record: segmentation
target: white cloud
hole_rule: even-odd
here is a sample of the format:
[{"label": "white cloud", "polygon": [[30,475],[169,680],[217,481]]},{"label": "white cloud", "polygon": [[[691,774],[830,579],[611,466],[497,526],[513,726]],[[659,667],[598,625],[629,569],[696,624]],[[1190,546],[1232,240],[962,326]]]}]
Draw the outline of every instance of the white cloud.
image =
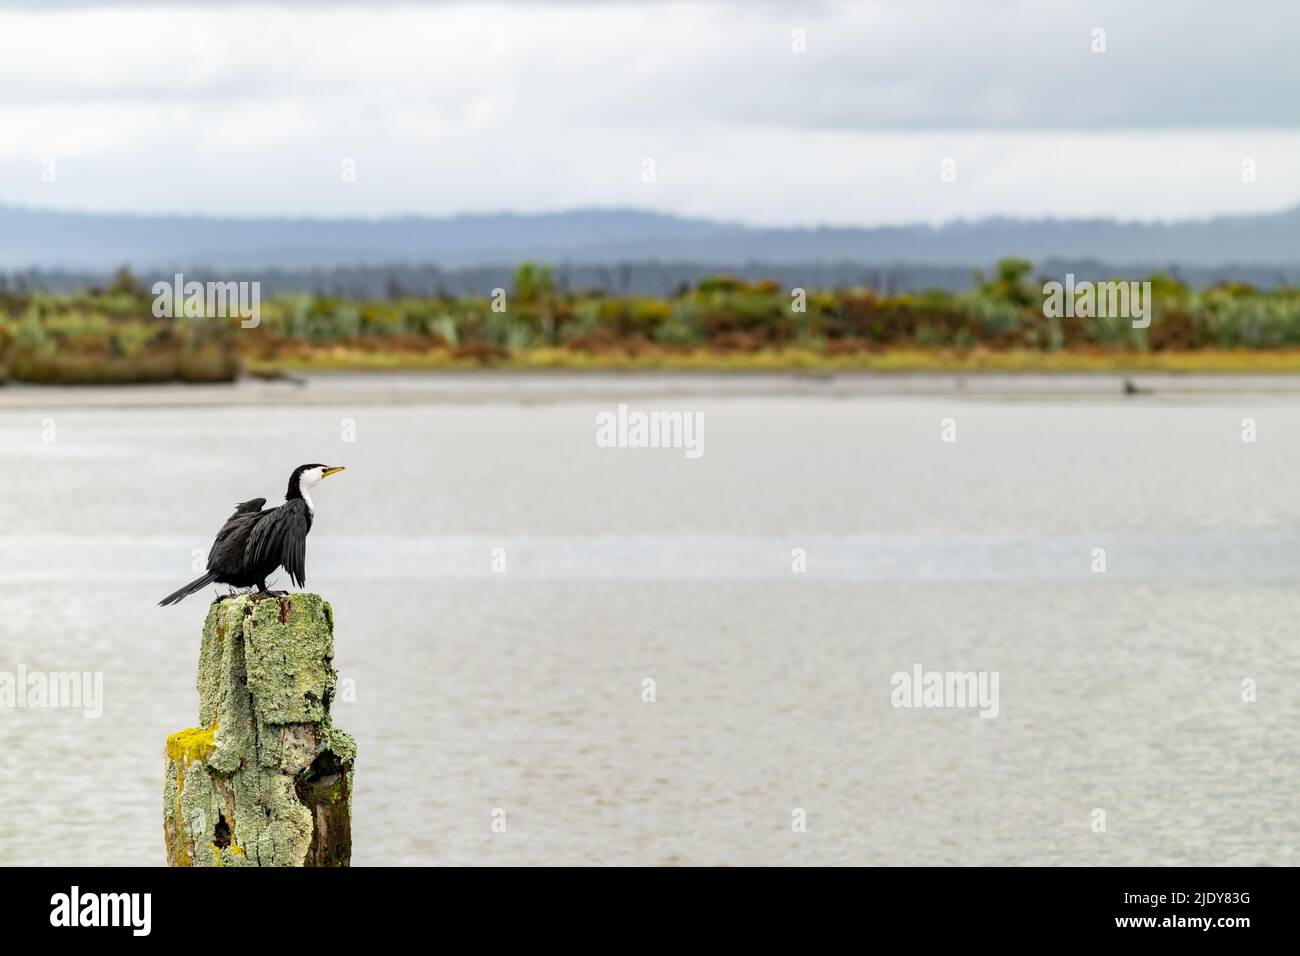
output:
[{"label": "white cloud", "polygon": [[[1269,16],[1226,17],[1222,8],[1194,2],[1136,4],[1022,3],[711,4],[271,5],[99,8],[77,4],[0,13],[0,202],[117,211],[354,215],[630,206],[771,224],[898,222],[1005,213],[1167,218],[1278,208],[1300,201],[1299,77],[1289,63],[1300,7],[1278,4]],[[1090,30],[1107,29],[1107,53],[1089,52]],[[957,159],[957,183],[940,183],[939,163]],[[357,162],[357,183],[343,183],[338,170],[345,157]],[[658,182],[640,181],[644,158],[656,159]],[[1257,161],[1258,182],[1240,181],[1244,158]],[[793,29],[806,30],[807,53],[790,51]],[[59,163],[56,183],[40,180],[46,157]]]}]

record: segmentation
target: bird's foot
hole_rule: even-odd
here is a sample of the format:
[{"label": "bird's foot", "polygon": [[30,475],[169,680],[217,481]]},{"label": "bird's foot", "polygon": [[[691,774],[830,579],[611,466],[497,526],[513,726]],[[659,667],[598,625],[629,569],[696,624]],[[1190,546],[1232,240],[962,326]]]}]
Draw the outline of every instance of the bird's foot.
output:
[{"label": "bird's foot", "polygon": [[287,596],[288,592],[281,590],[264,590],[254,592],[250,595],[254,601],[265,598],[277,598]]}]

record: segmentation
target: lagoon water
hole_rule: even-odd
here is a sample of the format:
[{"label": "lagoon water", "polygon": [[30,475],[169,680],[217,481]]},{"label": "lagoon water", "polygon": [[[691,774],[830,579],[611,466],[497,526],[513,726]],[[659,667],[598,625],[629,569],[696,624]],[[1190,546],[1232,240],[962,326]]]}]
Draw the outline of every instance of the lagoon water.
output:
[{"label": "lagoon water", "polygon": [[[320,486],[308,555],[309,586],[335,605],[337,667],[356,698],[335,703],[335,722],[358,738],[353,863],[930,864],[1297,864],[1300,851],[1300,400],[1293,394],[1231,393],[1123,398],[1080,388],[1030,393],[821,387],[802,382],[745,389],[734,380],[553,379],[424,385],[363,377],[217,391],[0,389],[0,670],[103,672],[103,714],[0,707],[0,864],[158,864],[163,861],[161,802],[164,736],[197,721],[194,675],[204,598],[161,610],[153,602],[183,582],[235,501],[262,495],[277,503],[293,465],[316,460],[349,468]],[[703,413],[704,452],[596,447],[595,416],[616,405]],[[892,675],[924,670],[998,672],[999,712],[891,706]],[[957,442],[940,441],[942,419],[954,419]],[[506,811],[506,833],[491,831],[493,809]],[[1255,420],[1256,441],[1242,442],[1242,419]]]}]

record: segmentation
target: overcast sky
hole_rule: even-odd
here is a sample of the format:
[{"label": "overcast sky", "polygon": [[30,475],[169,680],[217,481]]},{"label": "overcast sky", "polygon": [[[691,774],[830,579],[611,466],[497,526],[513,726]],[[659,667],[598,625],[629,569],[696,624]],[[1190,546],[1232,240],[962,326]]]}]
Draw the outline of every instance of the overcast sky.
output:
[{"label": "overcast sky", "polygon": [[[1300,202],[1300,4],[1292,0],[1083,2],[1052,0],[817,3],[326,3],[133,5],[57,1],[0,3],[0,202],[83,210],[315,216],[551,210],[614,205],[771,225],[853,224],[945,220],[986,215],[1101,215],[1132,219],[1178,219],[1285,208]],[[1105,52],[1093,52],[1096,29],[1104,30]],[[1242,181],[1247,160],[1256,181]]]}]

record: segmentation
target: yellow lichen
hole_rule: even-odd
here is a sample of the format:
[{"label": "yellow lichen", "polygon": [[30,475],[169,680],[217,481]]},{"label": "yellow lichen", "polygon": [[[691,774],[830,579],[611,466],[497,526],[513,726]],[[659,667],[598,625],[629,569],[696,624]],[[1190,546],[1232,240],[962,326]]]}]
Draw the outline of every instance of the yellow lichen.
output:
[{"label": "yellow lichen", "polygon": [[209,728],[192,728],[176,732],[168,736],[166,743],[166,756],[177,766],[183,768],[199,760],[206,760],[215,748],[215,736],[218,726],[215,720]]},{"label": "yellow lichen", "polygon": [[167,823],[164,824],[164,843],[173,848],[175,853],[175,865],[181,867],[191,867],[190,847],[184,836],[179,833],[180,828],[175,822],[174,817],[169,831]]},{"label": "yellow lichen", "polygon": [[185,768],[176,764],[176,787],[170,824],[171,828],[170,839],[165,820],[164,833],[165,842],[174,849],[177,866],[187,867],[191,866],[192,860],[190,844],[184,832],[184,822],[182,801],[185,779]]}]

